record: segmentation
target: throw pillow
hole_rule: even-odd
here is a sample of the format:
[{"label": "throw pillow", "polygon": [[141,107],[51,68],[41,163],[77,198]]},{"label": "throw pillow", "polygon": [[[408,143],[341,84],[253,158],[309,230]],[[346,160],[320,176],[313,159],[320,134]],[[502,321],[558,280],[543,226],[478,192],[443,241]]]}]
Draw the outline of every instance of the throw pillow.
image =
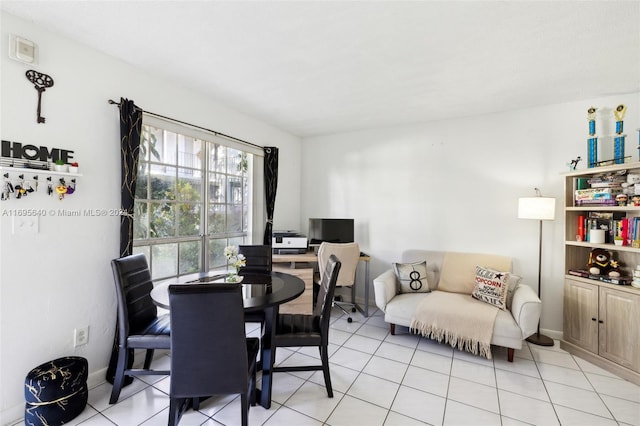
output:
[{"label": "throw pillow", "polygon": [[508,285],[510,272],[501,272],[479,266],[476,266],[475,286],[472,293],[472,297],[481,301],[495,306],[506,311],[506,302],[508,290]]},{"label": "throw pillow", "polygon": [[431,292],[427,278],[427,265],[425,260],[421,262],[411,263],[393,263],[393,268],[399,283],[399,293],[426,293]]},{"label": "throw pillow", "polygon": [[519,284],[523,277],[514,274],[510,274],[508,280],[508,286],[506,302],[506,310],[510,310],[511,308],[513,297],[515,290]]}]

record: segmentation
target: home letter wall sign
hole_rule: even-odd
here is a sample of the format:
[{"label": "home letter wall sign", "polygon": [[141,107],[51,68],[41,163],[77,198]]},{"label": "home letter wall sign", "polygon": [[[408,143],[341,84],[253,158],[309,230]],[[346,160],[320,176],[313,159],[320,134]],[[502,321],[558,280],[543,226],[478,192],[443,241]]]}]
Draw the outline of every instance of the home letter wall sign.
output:
[{"label": "home letter wall sign", "polygon": [[1,152],[1,156],[6,158],[23,159],[29,160],[48,161],[56,162],[57,160],[61,160],[66,164],[72,160],[74,151],[71,151],[58,148],[52,148],[50,149],[44,146],[37,147],[31,144],[23,145],[21,143],[2,140]]}]

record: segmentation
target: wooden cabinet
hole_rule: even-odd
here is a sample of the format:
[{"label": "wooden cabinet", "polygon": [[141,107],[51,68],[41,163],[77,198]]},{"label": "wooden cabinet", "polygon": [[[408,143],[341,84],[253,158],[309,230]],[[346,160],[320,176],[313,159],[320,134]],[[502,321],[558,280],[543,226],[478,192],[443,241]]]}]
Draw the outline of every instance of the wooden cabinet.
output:
[{"label": "wooden cabinet", "polygon": [[599,293],[599,354],[610,360],[640,373],[640,295],[630,294],[614,289],[601,286]]},{"label": "wooden cabinet", "polygon": [[593,284],[581,282],[571,279],[566,279],[564,291],[564,340],[581,347],[592,352],[597,353],[598,349],[598,286]]},{"label": "wooden cabinet", "polygon": [[584,282],[577,278],[567,278],[565,282],[564,297],[564,341],[597,355],[636,372],[640,372],[640,296],[618,288],[613,288],[613,284]]},{"label": "wooden cabinet", "polygon": [[303,263],[276,263],[274,262],[272,267],[273,271],[282,272],[300,277],[305,283],[305,289],[304,293],[295,299],[287,303],[280,305],[279,312],[283,313],[304,314],[312,314],[313,308],[313,272],[314,274],[313,264]]},{"label": "wooden cabinet", "polygon": [[575,190],[602,176],[622,176],[626,173],[640,174],[640,163],[627,163],[570,172],[565,175],[565,272],[563,331],[562,348],[635,383],[640,385],[640,288],[601,281],[592,276],[579,277],[569,274],[570,270],[586,269],[591,249],[600,248],[610,251],[614,259],[619,262],[622,275],[630,276],[640,263],[640,235],[626,240],[623,246],[613,244],[614,230],[605,243],[593,243],[580,236],[580,224],[586,217],[611,215],[615,218],[626,218],[629,223],[640,216],[640,206],[628,205],[578,205],[574,196]]}]

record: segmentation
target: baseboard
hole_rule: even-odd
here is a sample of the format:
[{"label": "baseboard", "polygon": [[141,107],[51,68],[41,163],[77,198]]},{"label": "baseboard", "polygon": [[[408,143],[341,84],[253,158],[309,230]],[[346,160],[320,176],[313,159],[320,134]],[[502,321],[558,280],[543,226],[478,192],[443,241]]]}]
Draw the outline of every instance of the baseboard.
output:
[{"label": "baseboard", "polygon": [[549,337],[555,340],[562,340],[563,338],[563,332],[561,331],[546,329],[542,329],[541,328],[540,333]]},{"label": "baseboard", "polygon": [[8,408],[0,412],[0,424],[8,426],[13,425],[24,424],[24,416],[25,404],[23,404]]}]

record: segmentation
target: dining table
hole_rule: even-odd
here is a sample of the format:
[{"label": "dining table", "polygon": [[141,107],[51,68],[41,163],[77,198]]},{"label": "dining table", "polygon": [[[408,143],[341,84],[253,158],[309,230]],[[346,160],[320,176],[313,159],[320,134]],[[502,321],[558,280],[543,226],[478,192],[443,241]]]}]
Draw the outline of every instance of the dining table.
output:
[{"label": "dining table", "polygon": [[[301,278],[281,272],[271,272],[259,273],[240,273],[242,281],[237,285],[242,285],[243,303],[245,314],[251,317],[258,313],[261,318],[264,314],[264,325],[261,340],[261,366],[262,372],[261,389],[257,389],[259,403],[266,409],[270,409],[273,380],[273,366],[275,359],[275,338],[277,317],[280,305],[296,298],[304,292],[305,286],[304,282]],[[155,285],[150,295],[154,303],[159,307],[170,310],[168,289],[169,285],[182,284],[210,283],[223,283],[227,281],[228,273],[214,272],[185,275],[175,279],[166,280]]]}]

